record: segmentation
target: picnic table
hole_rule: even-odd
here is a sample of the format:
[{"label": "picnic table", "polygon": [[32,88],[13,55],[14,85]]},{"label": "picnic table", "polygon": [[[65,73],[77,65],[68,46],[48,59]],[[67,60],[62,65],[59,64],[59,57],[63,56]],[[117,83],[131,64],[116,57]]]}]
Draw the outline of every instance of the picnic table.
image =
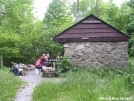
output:
[{"label": "picnic table", "polygon": [[57,66],[61,63],[59,61],[53,60],[48,60],[50,61],[46,61],[46,67],[50,67],[51,66],[53,68],[57,68]]}]

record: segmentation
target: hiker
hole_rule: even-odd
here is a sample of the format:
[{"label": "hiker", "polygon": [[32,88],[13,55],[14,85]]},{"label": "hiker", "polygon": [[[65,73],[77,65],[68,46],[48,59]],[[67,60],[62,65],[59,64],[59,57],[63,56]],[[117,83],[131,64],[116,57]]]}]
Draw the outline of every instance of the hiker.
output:
[{"label": "hiker", "polygon": [[49,57],[50,57],[49,53],[45,54],[43,54],[40,58],[43,62],[44,66],[46,66],[46,62],[47,62]]},{"label": "hiker", "polygon": [[11,72],[15,74],[17,76],[19,76],[19,72],[18,65],[16,63],[12,62],[11,61],[12,67],[10,71]]},{"label": "hiker", "polygon": [[44,58],[45,58],[44,66],[48,66],[47,67],[51,65],[48,63],[50,55],[48,54],[50,53],[47,53]]},{"label": "hiker", "polygon": [[47,53],[45,58],[46,60],[47,61],[48,61],[50,57],[49,53]]},{"label": "hiker", "polygon": [[46,54],[44,54],[39,58],[44,62],[45,62],[46,58]]},{"label": "hiker", "polygon": [[37,69],[41,69],[41,72],[43,72],[42,66],[44,65],[43,60],[42,62],[42,58],[39,58],[35,63],[35,68]]},{"label": "hiker", "polygon": [[58,55],[56,59],[57,61],[61,61],[62,59],[61,53],[59,52],[58,51]]}]

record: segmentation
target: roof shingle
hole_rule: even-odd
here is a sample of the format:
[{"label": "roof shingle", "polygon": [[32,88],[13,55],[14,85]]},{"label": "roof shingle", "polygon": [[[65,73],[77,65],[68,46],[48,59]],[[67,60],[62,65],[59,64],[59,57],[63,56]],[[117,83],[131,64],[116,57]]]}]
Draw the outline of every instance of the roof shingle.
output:
[{"label": "roof shingle", "polygon": [[91,14],[92,15],[90,15],[77,23],[65,30],[56,36],[54,37],[54,41],[61,43],[76,42],[95,42],[99,41],[97,42],[102,42],[107,41],[105,42],[112,41],[127,41],[129,40],[129,36],[128,36],[122,32],[112,26],[100,19]]}]

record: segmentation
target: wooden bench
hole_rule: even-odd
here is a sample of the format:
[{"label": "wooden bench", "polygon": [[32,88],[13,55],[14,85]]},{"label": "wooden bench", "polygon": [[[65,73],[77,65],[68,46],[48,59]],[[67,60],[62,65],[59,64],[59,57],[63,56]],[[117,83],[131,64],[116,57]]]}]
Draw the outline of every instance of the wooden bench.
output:
[{"label": "wooden bench", "polygon": [[56,77],[55,71],[44,71],[42,76],[45,77]]}]

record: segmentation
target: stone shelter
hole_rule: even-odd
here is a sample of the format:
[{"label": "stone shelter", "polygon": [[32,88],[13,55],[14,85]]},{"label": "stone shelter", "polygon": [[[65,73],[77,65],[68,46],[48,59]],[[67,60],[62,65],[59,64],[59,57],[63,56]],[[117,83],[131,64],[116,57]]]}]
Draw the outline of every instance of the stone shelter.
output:
[{"label": "stone shelter", "polygon": [[110,25],[104,21],[95,16],[91,14],[77,23],[73,25],[59,34],[53,38],[55,42],[57,42],[63,45],[64,47],[64,56],[65,56],[69,59],[72,64],[82,67],[89,67],[89,68],[95,65],[101,67],[99,66],[114,67],[119,68],[126,67],[128,63],[128,44],[129,36],[128,36],[114,27]]}]

